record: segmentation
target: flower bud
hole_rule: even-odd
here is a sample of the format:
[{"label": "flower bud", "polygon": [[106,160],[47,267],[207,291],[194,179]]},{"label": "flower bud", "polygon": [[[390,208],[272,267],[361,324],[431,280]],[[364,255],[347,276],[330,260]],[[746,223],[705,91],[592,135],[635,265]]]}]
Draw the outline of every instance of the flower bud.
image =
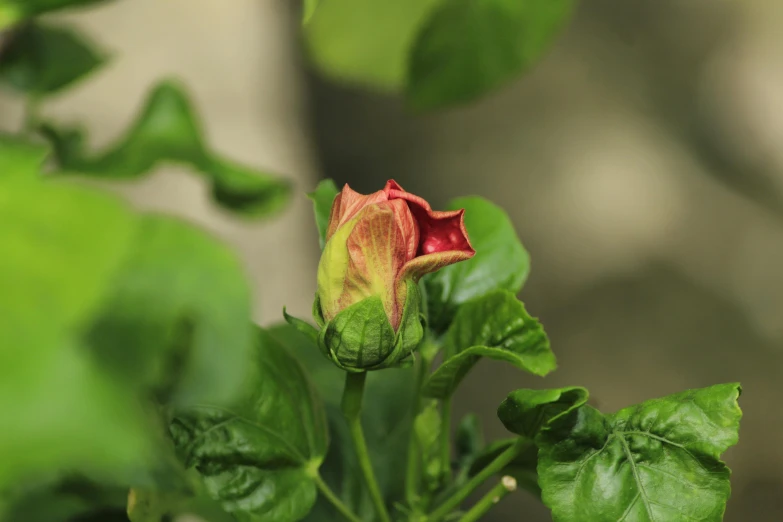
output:
[{"label": "flower bud", "polygon": [[339,366],[350,371],[366,371],[405,364],[424,334],[419,312],[421,300],[417,283],[421,276],[450,264],[471,258],[475,253],[469,242],[463,220],[464,210],[444,212],[432,211],[429,204],[421,198],[406,192],[391,179],[382,190],[369,195],[359,194],[346,185],[334,200],[326,234],[326,242],[318,268],[317,282],[318,286],[313,313],[320,327],[319,346]]}]

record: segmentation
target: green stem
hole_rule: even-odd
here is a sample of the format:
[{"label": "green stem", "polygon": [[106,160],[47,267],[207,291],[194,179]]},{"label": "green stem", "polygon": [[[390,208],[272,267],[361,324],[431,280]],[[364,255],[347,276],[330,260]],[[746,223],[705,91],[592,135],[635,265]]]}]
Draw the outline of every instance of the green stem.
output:
[{"label": "green stem", "polygon": [[373,470],[361,423],[361,406],[367,372],[355,373],[348,372],[346,376],[345,385],[342,401],[342,410],[347,422],[359,464],[372,500],[381,522],[391,522]]},{"label": "green stem", "polygon": [[440,430],[440,454],[442,475],[441,477],[442,483],[448,483],[451,477],[451,396],[443,399],[441,403],[441,409],[440,413],[441,417]]},{"label": "green stem", "polygon": [[339,513],[345,517],[345,519],[351,522],[361,522],[361,520],[344,504],[319,475],[315,475],[314,480],[319,491],[335,508]]},{"label": "green stem", "polygon": [[498,484],[496,485],[483,497],[466,513],[460,518],[458,522],[476,522],[504,497],[516,489],[517,485],[516,480],[510,476],[504,476]]},{"label": "green stem", "polygon": [[428,516],[428,522],[436,522],[444,517],[459,506],[472,492],[489,478],[503,470],[506,466],[514,460],[527,443],[526,439],[520,438],[515,444],[502,453],[470,480],[462,486],[449,498]]}]

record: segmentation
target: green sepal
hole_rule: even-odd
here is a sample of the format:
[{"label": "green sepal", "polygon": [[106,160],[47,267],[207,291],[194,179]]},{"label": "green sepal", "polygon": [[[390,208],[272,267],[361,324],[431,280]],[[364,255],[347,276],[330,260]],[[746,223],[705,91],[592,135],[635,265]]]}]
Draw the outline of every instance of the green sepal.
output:
[{"label": "green sepal", "polygon": [[[342,369],[351,372],[358,372],[392,368],[407,367],[413,363],[413,353],[424,335],[420,307],[421,298],[416,282],[411,280],[407,282],[407,294],[400,325],[397,332],[393,330],[380,298],[376,296],[371,296],[348,307],[322,326],[318,339],[319,346],[326,356]],[[317,322],[324,319],[316,296],[313,314]]]},{"label": "green sepal", "polygon": [[319,330],[303,320],[287,314],[285,306],[283,309],[283,314],[285,321],[317,345],[318,342],[319,334]]},{"label": "green sepal", "polygon": [[320,297],[316,292],[315,298],[313,304],[312,312],[312,316],[319,328],[323,328],[326,322],[323,316],[320,305]]}]

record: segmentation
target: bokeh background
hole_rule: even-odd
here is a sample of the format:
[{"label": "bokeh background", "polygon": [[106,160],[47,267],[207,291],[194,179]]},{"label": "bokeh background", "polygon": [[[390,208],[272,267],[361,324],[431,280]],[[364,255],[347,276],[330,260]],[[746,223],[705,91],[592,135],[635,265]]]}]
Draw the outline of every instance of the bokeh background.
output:
[{"label": "bokeh background", "polygon": [[[129,122],[148,87],[163,76],[176,76],[188,84],[214,147],[237,159],[292,178],[303,195],[323,176],[370,193],[390,177],[439,206],[457,195],[478,194],[506,207],[533,259],[533,272],[521,296],[531,312],[543,320],[561,368],[543,381],[498,363],[482,362],[469,376],[455,401],[457,412],[480,411],[488,439],[506,436],[494,413],[499,402],[514,388],[580,384],[589,388],[605,412],[688,388],[733,381],[743,383],[741,443],[726,454],[734,485],[725,520],[729,522],[778,522],[783,520],[783,288],[783,4],[777,0],[585,0],[555,46],[530,73],[477,102],[444,112],[414,115],[400,98],[325,78],[310,68],[300,38],[299,6],[289,0],[192,1],[128,0],[58,18],[83,29],[111,51],[115,60],[100,74],[42,107],[44,115],[87,124],[96,147],[111,142]],[[307,315],[314,290],[318,246],[308,201],[302,196],[277,220],[250,224],[229,218],[211,206],[205,186],[182,170],[167,167],[143,182],[113,187],[139,206],[184,216],[214,231],[239,250],[256,287],[258,321],[277,321],[284,303],[297,315]],[[487,521],[549,521],[548,511],[521,492],[507,498],[487,517]],[[0,97],[0,128],[17,129],[23,116],[18,99],[4,93]]]}]

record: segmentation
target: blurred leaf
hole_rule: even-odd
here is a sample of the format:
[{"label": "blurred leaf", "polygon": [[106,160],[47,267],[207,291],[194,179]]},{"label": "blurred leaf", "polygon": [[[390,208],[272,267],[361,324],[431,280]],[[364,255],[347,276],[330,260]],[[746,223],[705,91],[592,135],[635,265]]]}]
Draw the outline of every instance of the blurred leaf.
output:
[{"label": "blurred leaf", "polygon": [[195,112],[182,87],[175,82],[165,81],[154,88],[145,103],[143,110],[124,137],[106,151],[97,155],[86,154],[83,131],[72,129],[63,130],[49,124],[42,126],[41,132],[52,142],[56,158],[62,170],[87,175],[118,179],[139,178],[164,162],[182,163],[194,168],[212,182],[212,195],[218,203],[231,210],[249,216],[261,216],[276,212],[289,200],[290,184],[286,181],[232,162],[213,153],[203,142],[201,127]]},{"label": "blurred leaf", "polygon": [[306,42],[311,58],[319,69],[330,76],[341,80],[393,91],[401,90],[405,84],[406,61],[417,31],[427,15],[441,0],[332,0],[320,2],[305,27]]},{"label": "blurred leaf", "polygon": [[186,467],[195,467],[203,478],[206,489],[230,513],[240,522],[300,520],[311,510],[316,498],[315,478],[326,453],[328,442],[327,420],[321,403],[312,390],[303,369],[274,338],[260,330],[250,375],[241,384],[242,394],[227,407],[204,402],[177,414],[172,424],[172,433],[177,447]]},{"label": "blurred leaf", "polygon": [[122,205],[111,198],[83,189],[48,184],[15,176],[12,171],[8,179],[0,178],[0,241],[3,251],[0,261],[0,423],[0,485],[28,476],[68,468],[86,470],[130,465],[144,458],[149,450],[144,430],[147,425],[134,400],[123,387],[95,369],[78,340],[81,327],[100,304],[130,245],[136,222]]},{"label": "blurred leaf", "polygon": [[316,223],[319,233],[321,250],[323,249],[333,202],[339,191],[336,186],[333,180],[327,179],[321,181],[313,192],[307,195],[313,202],[315,218]]},{"label": "blurred leaf", "polygon": [[49,12],[67,8],[85,6],[105,2],[108,0],[0,0],[0,30],[9,27],[29,18]]},{"label": "blurred leaf", "polygon": [[448,209],[465,209],[464,219],[470,241],[477,253],[472,259],[448,266],[423,278],[427,289],[428,305],[428,326],[440,333],[447,329],[459,306],[471,299],[485,295],[495,290],[505,290],[515,294],[520,291],[529,273],[530,267],[529,255],[520,242],[509,218],[504,210],[480,197],[467,197],[453,200]]},{"label": "blurred leaf", "polygon": [[[413,402],[413,368],[399,369],[389,369],[368,373],[362,411],[362,421],[369,450],[380,488],[389,506],[400,500],[404,497],[405,466],[401,464],[400,455],[405,455],[412,425],[411,410]],[[320,350],[305,336],[286,323],[270,328],[269,332],[302,362],[326,403],[332,441],[320,472],[326,482],[362,520],[373,520],[376,515],[360,473],[348,430],[340,410],[340,403],[345,374],[321,354]],[[342,522],[343,518],[336,513],[328,502],[319,497],[315,507],[306,520],[314,522]]]},{"label": "blurred leaf", "polygon": [[407,97],[412,106],[421,109],[434,109],[471,101],[497,88],[530,68],[548,48],[557,33],[573,10],[574,0],[449,0],[439,4],[423,25],[413,45],[408,66]]},{"label": "blurred leaf", "polygon": [[205,496],[160,490],[148,490],[132,489],[127,497],[127,518],[132,522],[164,522],[174,520],[181,515],[190,515],[206,522],[236,522],[235,518],[230,515],[214,500]]},{"label": "blurred leaf", "polygon": [[37,178],[40,174],[41,169],[49,153],[49,149],[44,145],[33,143],[21,137],[0,133],[0,179],[6,177],[14,176],[28,178]]},{"label": "blurred leaf", "polygon": [[77,476],[69,476],[55,482],[37,484],[33,487],[18,488],[6,511],[0,510],[0,520],[38,522],[68,522],[97,519],[106,521],[116,520],[108,517],[110,513],[124,514],[128,494],[127,489],[108,484],[99,484]]},{"label": "blurred leaf", "polygon": [[[500,471],[498,475],[509,475],[515,478],[518,486],[540,498],[541,491],[538,485],[538,476],[536,471],[538,460],[538,447],[531,439],[515,459]],[[512,446],[518,442],[517,437],[493,442],[477,454],[469,469],[468,476],[472,477],[477,474],[495,459]]]},{"label": "blurred leaf", "polygon": [[719,459],[721,453],[737,442],[741,411],[736,403],[741,389],[738,384],[723,384],[651,400],[605,416],[590,406],[584,405],[570,413],[553,418],[537,439],[540,450],[538,470],[543,502],[551,508],[555,522],[635,520],[644,521],[671,520],[698,520],[706,522],[720,522],[730,492],[729,469]]},{"label": "blurred leaf", "polygon": [[105,368],[113,368],[113,375],[122,375],[132,382],[154,388],[162,397],[180,405],[207,400],[219,403],[229,400],[237,390],[246,372],[254,342],[249,289],[241,264],[231,249],[201,231],[174,219],[163,217],[145,217],[140,220],[132,251],[117,278],[110,297],[88,333],[89,344]]},{"label": "blurred leaf", "polygon": [[107,58],[79,33],[68,28],[37,24],[29,24],[15,32],[9,43],[4,50],[0,62],[0,80],[17,90],[34,97],[39,97],[55,93],[81,79],[102,65]]},{"label": "blurred leaf", "polygon": [[445,361],[432,373],[425,383],[423,393],[430,397],[442,399],[451,396],[465,376],[482,357],[505,361],[521,369],[542,377],[556,368],[556,360],[550,348],[549,341],[540,323],[526,312],[524,305],[511,294],[505,291],[496,291],[467,303],[460,308],[444,340]]},{"label": "blurred leaf", "polygon": [[304,0],[303,5],[303,22],[307,24],[313,15],[319,4],[320,0]]}]

